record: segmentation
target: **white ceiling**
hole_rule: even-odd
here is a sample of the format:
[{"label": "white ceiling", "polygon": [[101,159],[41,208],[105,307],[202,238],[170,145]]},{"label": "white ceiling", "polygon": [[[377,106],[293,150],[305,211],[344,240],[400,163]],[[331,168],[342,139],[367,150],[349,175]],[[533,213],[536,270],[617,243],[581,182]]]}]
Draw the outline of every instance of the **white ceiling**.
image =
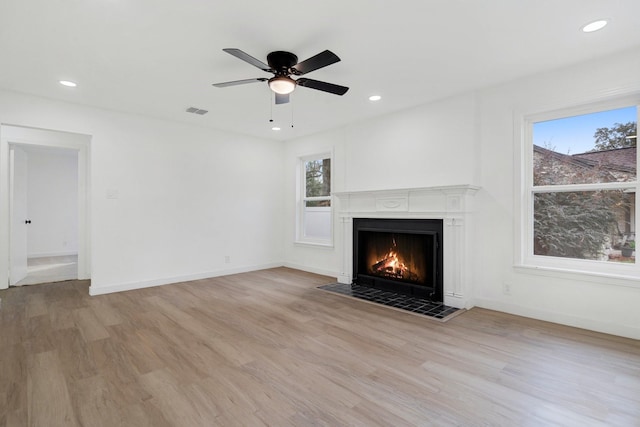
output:
[{"label": "white ceiling", "polygon": [[[271,139],[285,140],[322,131],[456,94],[640,46],[639,0],[327,0],[229,1],[195,0],[1,0],[0,5],[0,87],[61,100],[200,125]],[[342,97],[300,87],[292,94],[292,103],[273,107],[273,118],[284,130],[272,132],[270,92],[265,82],[221,89],[212,87],[212,83],[270,75],[222,51],[226,47],[238,48],[263,61],[271,50],[287,50],[297,54],[301,61],[325,49],[335,52],[343,61],[304,76],[350,87],[350,91]],[[578,30],[583,24],[599,18],[610,18],[611,24],[597,33],[585,34]],[[184,112],[190,105],[210,111],[201,117]],[[76,81],[79,86],[71,90],[58,84],[61,79]],[[373,93],[383,95],[383,100],[373,104],[366,98]],[[289,128],[293,114],[294,129]]]}]

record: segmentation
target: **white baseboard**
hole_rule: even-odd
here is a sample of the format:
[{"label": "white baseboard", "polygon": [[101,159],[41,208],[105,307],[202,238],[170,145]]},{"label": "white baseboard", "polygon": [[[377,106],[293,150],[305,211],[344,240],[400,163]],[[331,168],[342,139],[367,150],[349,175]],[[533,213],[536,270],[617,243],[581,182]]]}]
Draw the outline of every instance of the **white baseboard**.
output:
[{"label": "white baseboard", "polygon": [[296,263],[285,262],[283,265],[285,267],[317,274],[337,278],[339,274],[338,272],[322,269],[320,269],[308,266],[296,264]]},{"label": "white baseboard", "polygon": [[35,253],[27,254],[27,258],[40,258],[47,257],[68,256],[77,256],[79,251],[75,250],[77,251],[59,252],[51,252]]},{"label": "white baseboard", "polygon": [[112,293],[165,285],[204,279],[254,271],[278,267],[282,267],[283,263],[279,262],[260,265],[248,266],[193,274],[164,278],[110,285],[96,286],[92,284],[89,288],[89,294],[93,296]]},{"label": "white baseboard", "polygon": [[607,319],[597,319],[581,317],[522,306],[484,298],[474,298],[473,302],[475,306],[516,315],[560,324],[618,336],[636,339],[640,339],[640,327],[608,322]]}]

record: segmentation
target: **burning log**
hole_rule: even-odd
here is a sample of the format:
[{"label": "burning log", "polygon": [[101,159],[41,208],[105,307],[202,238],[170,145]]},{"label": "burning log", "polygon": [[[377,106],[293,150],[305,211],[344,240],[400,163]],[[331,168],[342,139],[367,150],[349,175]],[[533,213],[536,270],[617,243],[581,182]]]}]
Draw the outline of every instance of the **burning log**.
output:
[{"label": "burning log", "polygon": [[382,275],[388,277],[403,278],[406,274],[408,269],[404,264],[399,261],[397,254],[393,251],[388,252],[382,259],[371,266],[372,273]]},{"label": "burning log", "polygon": [[398,263],[397,262],[397,258],[394,256],[388,256],[383,259],[372,266],[372,268],[374,272],[383,272],[391,270],[393,270],[394,264]]},{"label": "burning log", "polygon": [[369,254],[369,260],[374,264],[369,264],[368,271],[369,274],[378,276],[394,280],[411,281],[421,281],[420,276],[412,269],[416,267],[413,262],[409,262],[409,265],[405,264],[404,252],[400,251],[401,255],[399,256],[396,242],[394,237],[392,245],[386,254],[374,253]]}]

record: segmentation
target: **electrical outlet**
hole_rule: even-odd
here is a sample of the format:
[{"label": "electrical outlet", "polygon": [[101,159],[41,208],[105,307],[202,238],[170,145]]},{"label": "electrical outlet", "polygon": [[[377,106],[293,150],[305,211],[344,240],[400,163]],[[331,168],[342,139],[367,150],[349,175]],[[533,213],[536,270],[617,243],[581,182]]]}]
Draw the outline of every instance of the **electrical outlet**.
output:
[{"label": "electrical outlet", "polygon": [[507,295],[511,295],[511,284],[507,282],[503,282],[503,294]]},{"label": "electrical outlet", "polygon": [[225,257],[225,263],[227,263],[227,264],[231,262],[230,257],[231,256],[227,255]]}]

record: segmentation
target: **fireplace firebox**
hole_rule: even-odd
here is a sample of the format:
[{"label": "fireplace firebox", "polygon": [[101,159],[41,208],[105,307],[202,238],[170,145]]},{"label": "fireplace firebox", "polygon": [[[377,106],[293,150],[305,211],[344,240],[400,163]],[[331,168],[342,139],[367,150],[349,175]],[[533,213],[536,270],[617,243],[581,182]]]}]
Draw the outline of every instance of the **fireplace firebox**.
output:
[{"label": "fireplace firebox", "polygon": [[432,301],[443,302],[443,278],[442,243],[443,223],[442,219],[392,219],[370,218],[353,218],[353,281],[357,284],[432,300]]}]

